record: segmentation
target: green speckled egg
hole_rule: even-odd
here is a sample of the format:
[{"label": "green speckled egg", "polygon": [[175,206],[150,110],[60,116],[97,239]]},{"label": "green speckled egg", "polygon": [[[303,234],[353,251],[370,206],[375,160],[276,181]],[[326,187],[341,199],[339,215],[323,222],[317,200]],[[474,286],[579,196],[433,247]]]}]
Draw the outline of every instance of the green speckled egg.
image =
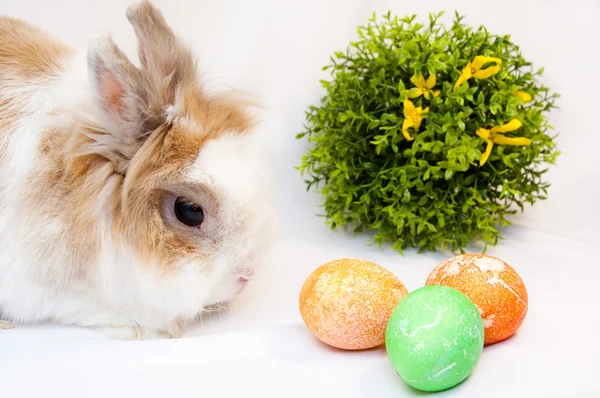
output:
[{"label": "green speckled egg", "polygon": [[452,387],[460,383],[471,373],[478,361],[484,345],[484,329],[482,319],[476,307],[467,296],[455,289],[444,286],[426,286],[411,293],[402,300],[393,311],[386,328],[386,347],[388,355],[396,371],[406,383],[417,389],[425,391],[441,391]]}]

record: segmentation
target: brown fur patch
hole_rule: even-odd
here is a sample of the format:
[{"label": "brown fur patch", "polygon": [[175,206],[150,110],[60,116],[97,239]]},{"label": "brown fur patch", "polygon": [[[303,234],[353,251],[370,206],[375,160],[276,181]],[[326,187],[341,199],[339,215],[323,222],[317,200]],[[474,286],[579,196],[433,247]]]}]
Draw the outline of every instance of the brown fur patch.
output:
[{"label": "brown fur patch", "polygon": [[[54,251],[60,250],[61,243],[68,242],[70,246],[62,249],[67,250],[73,260],[73,264],[65,265],[65,269],[73,277],[80,280],[86,276],[85,264],[92,260],[95,248],[93,231],[94,225],[89,217],[81,217],[65,210],[83,196],[74,191],[64,171],[64,146],[68,138],[68,133],[52,130],[46,132],[40,144],[41,155],[35,167],[40,172],[26,184],[27,189],[22,206],[27,209],[26,216],[31,226],[51,220],[59,220],[68,236],[43,235],[36,238],[35,244],[50,258],[55,255]],[[35,27],[25,22],[7,17],[0,17],[0,167],[2,166],[7,144],[19,120],[28,116],[25,112],[25,106],[37,86],[58,75],[68,57],[74,53],[71,49]],[[43,270],[39,270],[41,280],[48,280],[50,276]],[[69,277],[62,281],[52,280],[53,284],[60,286],[69,282]],[[27,86],[31,86],[29,93],[21,89]],[[87,190],[85,186],[79,190]],[[0,191],[0,199],[4,195]],[[16,95],[16,89],[20,89]]]},{"label": "brown fur patch", "polygon": [[20,87],[27,84],[34,84],[46,78],[54,76],[59,72],[63,62],[71,54],[72,50],[40,30],[25,22],[13,18],[0,16],[0,167],[9,136],[19,118],[26,117],[23,111],[24,106],[28,99],[25,94],[14,94],[11,89]]},{"label": "brown fur patch", "polygon": [[[200,125],[202,129],[202,135],[204,140],[217,138],[221,136],[226,132],[244,134],[251,130],[255,123],[252,117],[247,112],[248,107],[255,105],[253,102],[232,96],[212,96],[202,95],[199,88],[195,85],[189,85],[181,88],[182,107],[181,112],[184,117],[188,117]],[[199,132],[188,132],[194,134]]]},{"label": "brown fur patch", "polygon": [[63,281],[53,281],[54,284],[67,283],[71,280],[85,281],[90,271],[89,265],[97,263],[100,240],[98,218],[99,220],[98,200],[114,172],[110,163],[98,155],[90,155],[82,157],[69,158],[65,148],[73,147],[69,140],[81,138],[77,130],[58,130],[52,129],[45,132],[40,143],[40,154],[34,167],[36,171],[25,183],[27,191],[23,193],[23,203],[29,224],[33,229],[49,221],[60,223],[62,234],[57,236],[51,235],[38,239],[35,243],[40,249],[50,251],[46,254],[51,258],[64,250],[69,254],[62,260],[67,262],[64,266],[67,278]]},{"label": "brown fur patch", "polygon": [[31,79],[49,76],[55,74],[65,59],[73,52],[70,48],[40,30],[25,22],[8,17],[0,17],[0,58],[0,73],[4,75],[17,76]]}]

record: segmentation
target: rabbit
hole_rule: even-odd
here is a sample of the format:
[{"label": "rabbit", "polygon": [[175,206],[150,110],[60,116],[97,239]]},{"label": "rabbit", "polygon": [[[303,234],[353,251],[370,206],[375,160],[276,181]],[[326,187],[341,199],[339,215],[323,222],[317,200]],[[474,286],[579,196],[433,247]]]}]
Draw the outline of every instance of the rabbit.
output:
[{"label": "rabbit", "polygon": [[232,93],[209,92],[200,80],[195,57],[176,35],[156,6],[145,0],[127,8],[126,15],[135,32],[138,44],[139,66],[133,64],[108,35],[94,39],[85,51],[75,50],[25,22],[7,17],[0,17],[0,235],[0,319],[2,328],[43,322],[95,329],[114,339],[176,338],[211,305],[230,301],[242,291],[263,263],[274,236],[273,189],[263,149],[258,138],[259,124],[254,103]]}]

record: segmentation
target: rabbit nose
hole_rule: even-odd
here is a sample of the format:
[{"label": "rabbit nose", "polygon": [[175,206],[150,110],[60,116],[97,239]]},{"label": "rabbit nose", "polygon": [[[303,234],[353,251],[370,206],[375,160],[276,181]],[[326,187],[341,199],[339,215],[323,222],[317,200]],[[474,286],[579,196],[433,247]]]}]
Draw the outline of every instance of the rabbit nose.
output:
[{"label": "rabbit nose", "polygon": [[242,283],[246,283],[250,281],[254,275],[254,271],[250,269],[243,269],[239,274],[238,281]]}]

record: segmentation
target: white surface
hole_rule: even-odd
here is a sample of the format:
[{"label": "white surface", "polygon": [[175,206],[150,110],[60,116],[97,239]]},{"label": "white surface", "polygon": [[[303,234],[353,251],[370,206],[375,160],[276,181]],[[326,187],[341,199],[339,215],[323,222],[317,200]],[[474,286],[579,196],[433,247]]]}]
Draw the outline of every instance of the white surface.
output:
[{"label": "white surface", "polygon": [[[597,124],[600,84],[597,74],[600,44],[600,3],[596,1],[445,1],[411,2],[354,0],[256,1],[154,0],[182,37],[193,45],[212,84],[229,85],[255,93],[268,107],[265,121],[273,149],[273,160],[279,181],[280,238],[272,260],[228,315],[207,317],[202,325],[179,340],[128,342],[110,341],[91,331],[46,326],[0,331],[0,397],[212,396],[359,397],[398,397],[419,395],[396,376],[382,349],[349,353],[330,349],[317,342],[304,328],[297,309],[297,296],[304,280],[312,270],[324,262],[339,257],[363,257],[395,271],[411,291],[421,286],[430,270],[446,256],[439,253],[419,255],[409,250],[404,257],[390,251],[368,246],[369,238],[330,232],[318,216],[319,196],[307,192],[294,167],[304,151],[304,143],[293,140],[303,123],[305,109],[322,95],[318,82],[329,55],[355,38],[355,28],[375,11],[403,14],[456,9],[468,16],[467,22],[473,25],[485,24],[492,32],[509,33],[535,66],[545,66],[545,83],[563,95],[550,120],[560,133],[558,143],[563,154],[548,176],[552,183],[549,199],[513,218],[515,226],[505,231],[506,240],[490,251],[517,268],[527,285],[530,299],[529,313],[519,333],[507,342],[486,348],[476,370],[464,384],[438,395],[458,397],[597,397],[594,387],[600,365],[600,347],[597,341],[600,318],[598,287],[600,280],[600,179],[596,162],[600,139]],[[34,22],[74,45],[85,45],[91,35],[110,31],[128,54],[135,55],[134,38],[123,13],[129,1],[109,0],[68,1],[0,0],[0,12]]]}]

